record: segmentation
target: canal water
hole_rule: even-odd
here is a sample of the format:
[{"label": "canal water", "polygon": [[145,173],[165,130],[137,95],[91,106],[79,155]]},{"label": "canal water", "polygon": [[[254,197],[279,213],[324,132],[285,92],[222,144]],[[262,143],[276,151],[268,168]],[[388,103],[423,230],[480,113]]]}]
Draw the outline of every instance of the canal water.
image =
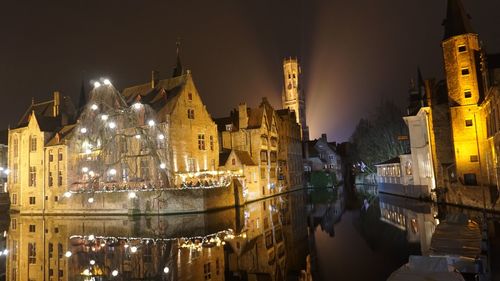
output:
[{"label": "canal water", "polygon": [[[440,208],[431,204],[394,196],[374,194],[371,190],[359,187],[355,189],[303,190],[249,204],[244,207],[203,214],[191,214],[168,216],[101,217],[97,216],[54,216],[44,217],[5,215],[0,219],[0,280],[24,281],[37,280],[97,280],[297,280],[310,274],[314,280],[386,280],[392,272],[408,261],[408,256],[424,254],[429,250],[431,235],[442,218],[451,213],[466,213],[470,218],[481,217],[479,212],[454,208]],[[493,248],[498,247],[500,238],[492,238]],[[498,230],[498,220],[491,218],[491,225]],[[367,210],[360,210],[366,199]]]}]

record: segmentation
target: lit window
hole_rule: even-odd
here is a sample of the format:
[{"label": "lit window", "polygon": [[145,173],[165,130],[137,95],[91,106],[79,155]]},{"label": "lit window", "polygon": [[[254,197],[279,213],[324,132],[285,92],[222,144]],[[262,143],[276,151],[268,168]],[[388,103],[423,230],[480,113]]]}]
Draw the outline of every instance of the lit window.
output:
[{"label": "lit window", "polygon": [[36,136],[30,136],[30,152],[35,152],[37,148],[37,140]]},{"label": "lit window", "polygon": [[226,131],[232,131],[233,127],[233,125],[231,124],[226,124],[225,127],[226,127]]},{"label": "lit window", "polygon": [[13,205],[17,205],[17,195],[15,192],[12,196],[12,203]]},{"label": "lit window", "polygon": [[198,137],[198,149],[201,150],[205,150],[205,138],[204,134],[199,134]]}]

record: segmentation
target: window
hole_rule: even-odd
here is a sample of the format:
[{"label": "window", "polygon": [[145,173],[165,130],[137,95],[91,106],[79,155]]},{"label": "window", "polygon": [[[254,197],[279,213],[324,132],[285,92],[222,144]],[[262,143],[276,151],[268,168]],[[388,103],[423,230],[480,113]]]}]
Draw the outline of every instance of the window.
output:
[{"label": "window", "polygon": [[196,118],[194,116],[194,109],[188,109],[187,111],[188,115],[188,119],[192,119]]},{"label": "window", "polygon": [[58,257],[59,259],[63,258],[63,247],[61,243],[58,243]]},{"label": "window", "polygon": [[29,228],[29,232],[32,233],[36,232],[36,225],[31,225],[30,223]]},{"label": "window", "polygon": [[15,192],[12,196],[12,203],[15,205],[17,205],[17,195]]},{"label": "window", "polygon": [[464,68],[461,70],[461,74],[464,75],[469,75],[470,73],[468,68]]},{"label": "window", "polygon": [[477,183],[476,174],[472,173],[468,173],[470,174],[464,174],[464,184],[467,185],[477,185]]},{"label": "window", "polygon": [[35,264],[36,262],[36,243],[28,243],[28,264]]},{"label": "window", "polygon": [[188,161],[188,171],[195,171],[195,159],[193,158],[189,158]]},{"label": "window", "polygon": [[49,276],[52,277],[53,275],[53,269],[50,268],[49,271]]},{"label": "window", "polygon": [[273,242],[272,231],[270,230],[266,232],[265,236],[265,240],[266,248],[268,249],[272,247],[273,246]]},{"label": "window", "polygon": [[465,45],[462,45],[458,46],[458,52],[460,53],[468,51],[467,50],[466,46]]},{"label": "window", "polygon": [[54,196],[54,201],[57,202],[58,202],[58,196]]},{"label": "window", "polygon": [[467,119],[469,120],[465,120],[465,125],[466,127],[470,127],[473,126],[473,123],[471,119]]},{"label": "window", "polygon": [[11,218],[11,230],[16,230],[17,228],[17,219],[13,218],[12,220]]},{"label": "window", "polygon": [[58,277],[61,277],[59,278],[63,277],[63,270],[58,270]]},{"label": "window", "polygon": [[191,101],[192,101],[192,93],[188,93],[188,100]]},{"label": "window", "polygon": [[63,154],[62,149],[59,149],[58,152],[58,161],[62,161],[63,159]]},{"label": "window", "polygon": [[225,127],[226,127],[226,131],[232,131],[233,128],[233,124],[226,124]]},{"label": "window", "polygon": [[30,136],[30,152],[35,152],[37,148],[37,140],[36,136]]},{"label": "window", "polygon": [[205,138],[204,134],[199,134],[198,137],[198,149],[201,150],[205,150]]},{"label": "window", "polygon": [[220,273],[220,262],[218,257],[216,260],[216,274],[219,275]]},{"label": "window", "polygon": [[29,186],[35,186],[36,184],[36,167],[32,166],[30,167],[29,168]]},{"label": "window", "polygon": [[31,205],[35,205],[36,203],[36,198],[34,197],[29,197],[29,204]]},{"label": "window", "polygon": [[18,157],[18,146],[19,148],[18,139],[16,138],[14,138],[13,143],[13,155],[14,157]]},{"label": "window", "polygon": [[53,162],[53,154],[52,150],[49,150],[49,162]]},{"label": "window", "polygon": [[48,246],[48,250],[49,258],[53,258],[53,243],[49,243]]},{"label": "window", "polygon": [[471,155],[470,158],[470,162],[478,162],[478,156],[476,155]]},{"label": "window", "polygon": [[213,136],[210,136],[210,150],[213,151],[214,149],[214,140]]},{"label": "window", "polygon": [[63,177],[62,176],[62,171],[58,171],[58,186],[62,186]]},{"label": "window", "polygon": [[471,98],[472,96],[472,94],[470,90],[465,90],[464,93],[464,97],[467,98]]},{"label": "window", "polygon": [[49,172],[48,182],[48,186],[51,187],[53,186],[53,176],[52,172]]},{"label": "window", "polygon": [[236,165],[236,160],[234,157],[231,161],[233,166]]},{"label": "window", "polygon": [[261,179],[266,179],[266,167],[265,169],[264,167],[260,169],[261,177]]},{"label": "window", "polygon": [[204,264],[204,280],[211,280],[211,265],[209,261],[208,263]]},{"label": "window", "polygon": [[151,179],[150,178],[149,163],[149,162],[147,158],[143,157],[142,158],[140,162],[140,167],[141,175],[142,179],[147,180]]},{"label": "window", "polygon": [[16,162],[13,166],[13,172],[12,170],[13,178],[13,182],[16,183],[18,182],[18,165]]}]

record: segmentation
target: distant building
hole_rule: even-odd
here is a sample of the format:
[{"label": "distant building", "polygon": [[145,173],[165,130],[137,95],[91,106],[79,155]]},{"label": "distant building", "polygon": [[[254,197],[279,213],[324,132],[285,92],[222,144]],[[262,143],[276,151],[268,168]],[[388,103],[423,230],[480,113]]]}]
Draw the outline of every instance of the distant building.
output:
[{"label": "distant building", "polygon": [[342,180],[342,163],[340,155],[337,152],[337,146],[335,142],[328,142],[326,134],[322,134],[321,138],[305,142],[304,163],[304,169],[307,175],[313,172],[317,172],[322,171],[335,174],[335,177],[338,182]]}]

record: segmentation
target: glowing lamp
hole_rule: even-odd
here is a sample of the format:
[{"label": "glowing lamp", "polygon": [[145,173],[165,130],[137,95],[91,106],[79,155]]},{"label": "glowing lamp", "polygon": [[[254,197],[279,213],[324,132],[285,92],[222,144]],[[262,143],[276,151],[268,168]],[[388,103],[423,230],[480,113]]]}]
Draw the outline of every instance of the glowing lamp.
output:
[{"label": "glowing lamp", "polygon": [[166,168],[166,164],[165,163],[161,163],[160,166],[161,169],[165,169]]},{"label": "glowing lamp", "polygon": [[167,267],[164,267],[163,271],[165,274],[169,273],[169,267],[165,266]]},{"label": "glowing lamp", "polygon": [[109,86],[110,84],[111,86],[111,83],[109,79],[104,79],[103,82],[104,84]]},{"label": "glowing lamp", "polygon": [[163,140],[165,138],[163,134],[159,134],[158,137],[158,139]]},{"label": "glowing lamp", "polygon": [[137,102],[133,104],[134,109],[138,109],[137,110],[141,108],[142,104],[138,102]]},{"label": "glowing lamp", "polygon": [[97,88],[101,86],[102,85],[98,82],[95,82],[94,85],[95,88]]},{"label": "glowing lamp", "polygon": [[91,234],[90,236],[89,234],[88,240],[92,240],[91,241],[95,239],[95,236]]},{"label": "glowing lamp", "polygon": [[91,107],[91,109],[95,111],[96,109],[97,111],[98,107],[96,104],[92,104]]},{"label": "glowing lamp", "polygon": [[90,265],[94,265],[95,264],[95,260],[90,260],[89,264],[90,262]]},{"label": "glowing lamp", "polygon": [[149,120],[148,123],[148,125],[152,127],[155,126],[155,121],[153,120]]},{"label": "glowing lamp", "polygon": [[113,270],[111,274],[112,274],[112,276],[116,277],[118,274],[119,273],[118,270],[114,269],[116,270]]},{"label": "glowing lamp", "polygon": [[87,167],[83,167],[82,170],[82,172],[87,173],[89,170],[89,168]]},{"label": "glowing lamp", "polygon": [[88,203],[93,203],[94,201],[94,197],[93,199],[92,197],[88,199]]},{"label": "glowing lamp", "polygon": [[116,123],[114,122],[109,122],[108,126],[110,126],[108,127],[112,129],[116,128]]},{"label": "glowing lamp", "polygon": [[64,193],[63,196],[67,198],[71,197],[72,194],[68,191]]},{"label": "glowing lamp", "polygon": [[132,246],[130,249],[130,250],[132,253],[136,253],[137,251],[137,247],[136,246]]},{"label": "glowing lamp", "polygon": [[101,120],[105,121],[108,120],[108,115],[104,114],[102,115],[101,116]]},{"label": "glowing lamp", "polygon": [[140,139],[141,137],[142,136],[138,134],[136,135],[135,136],[136,139]]},{"label": "glowing lamp", "polygon": [[69,258],[70,257],[72,256],[72,252],[71,251],[67,251],[65,254],[65,256]]},{"label": "glowing lamp", "polygon": [[86,276],[90,275],[90,270],[89,269],[85,269],[82,273],[84,275],[88,275]]},{"label": "glowing lamp", "polygon": [[81,133],[85,134],[87,132],[87,128],[83,127],[85,128],[81,128],[80,131]]},{"label": "glowing lamp", "polygon": [[110,169],[108,173],[113,176],[114,174],[115,176],[117,172],[116,169],[112,168],[114,169]]},{"label": "glowing lamp", "polygon": [[128,197],[129,199],[133,199],[137,197],[137,196],[135,192],[129,192]]}]

